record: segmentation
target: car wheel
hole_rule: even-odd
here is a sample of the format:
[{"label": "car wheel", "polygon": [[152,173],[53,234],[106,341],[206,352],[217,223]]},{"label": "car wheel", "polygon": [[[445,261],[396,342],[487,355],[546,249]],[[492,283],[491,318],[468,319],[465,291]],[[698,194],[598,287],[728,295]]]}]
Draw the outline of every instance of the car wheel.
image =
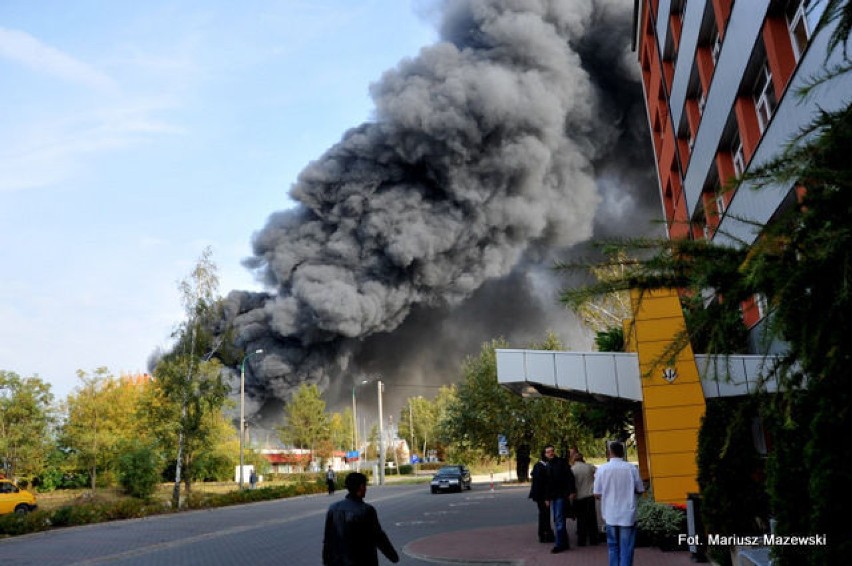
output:
[{"label": "car wheel", "polygon": [[432,487],[431,489],[431,493],[433,494],[437,494],[438,492],[437,488]]},{"label": "car wheel", "polygon": [[21,504],[16,507],[14,511],[16,515],[22,516],[26,515],[29,511],[29,507],[25,504]]}]

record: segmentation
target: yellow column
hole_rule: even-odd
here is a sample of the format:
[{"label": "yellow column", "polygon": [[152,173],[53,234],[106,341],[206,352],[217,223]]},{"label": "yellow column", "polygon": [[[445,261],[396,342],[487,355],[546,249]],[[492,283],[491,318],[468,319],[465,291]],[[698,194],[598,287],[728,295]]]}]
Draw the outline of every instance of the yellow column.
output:
[{"label": "yellow column", "polygon": [[641,294],[637,291],[630,293],[636,318],[627,327],[626,348],[638,354],[642,378],[644,435],[639,441],[644,441],[651,484],[656,502],[685,503],[689,492],[698,492],[696,455],[699,426],[705,411],[705,400],[692,349],[690,345],[680,351],[675,360],[670,363],[664,355],[685,323],[678,295],[675,290],[658,290]]}]

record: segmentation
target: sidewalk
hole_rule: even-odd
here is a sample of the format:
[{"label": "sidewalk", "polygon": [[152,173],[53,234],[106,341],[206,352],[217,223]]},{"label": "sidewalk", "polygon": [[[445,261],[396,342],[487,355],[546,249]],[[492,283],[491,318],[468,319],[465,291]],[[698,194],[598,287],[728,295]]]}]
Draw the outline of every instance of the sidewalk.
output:
[{"label": "sidewalk", "polygon": [[[423,560],[455,564],[534,566],[561,565],[570,564],[574,566],[600,566],[608,563],[608,552],[606,542],[590,547],[577,547],[574,522],[569,520],[568,528],[571,550],[557,554],[551,554],[552,544],[538,543],[536,523],[503,527],[473,529],[460,532],[445,533],[412,541],[402,549],[405,554]],[[634,566],[684,566],[693,564],[690,553],[680,551],[666,552],[654,547],[636,548]],[[495,474],[493,480],[495,486],[510,479],[510,472]],[[492,480],[491,475],[483,476],[476,475],[473,479],[475,483],[488,485]]]},{"label": "sidewalk", "polygon": [[[574,566],[600,566],[608,563],[608,552],[605,542],[591,547],[577,547],[573,531],[573,523],[569,523],[569,537],[571,541],[571,549],[559,554],[550,554],[552,545],[537,542],[535,522],[524,525],[476,529],[431,536],[411,542],[404,547],[403,552],[410,556],[425,560],[459,564],[537,566],[570,564]],[[657,548],[644,548],[636,548],[634,566],[684,566],[693,564],[689,552],[664,552]]]}]

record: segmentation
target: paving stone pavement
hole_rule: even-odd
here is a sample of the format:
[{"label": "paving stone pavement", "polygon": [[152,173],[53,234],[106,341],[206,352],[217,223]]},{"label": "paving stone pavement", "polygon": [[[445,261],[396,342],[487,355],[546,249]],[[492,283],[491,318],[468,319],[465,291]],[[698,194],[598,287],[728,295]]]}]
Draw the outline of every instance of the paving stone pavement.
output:
[{"label": "paving stone pavement", "polygon": [[[485,565],[543,566],[558,564],[576,566],[594,565],[599,566],[608,564],[607,545],[603,543],[593,546],[577,547],[572,530],[574,522],[569,522],[569,537],[572,549],[558,554],[551,554],[552,545],[539,543],[536,534],[537,527],[535,523],[517,526],[475,529],[437,535],[416,540],[407,544],[402,551],[410,556],[439,563]],[[689,552],[675,551],[662,551],[657,548],[636,548],[634,566],[686,566],[694,563]]]}]

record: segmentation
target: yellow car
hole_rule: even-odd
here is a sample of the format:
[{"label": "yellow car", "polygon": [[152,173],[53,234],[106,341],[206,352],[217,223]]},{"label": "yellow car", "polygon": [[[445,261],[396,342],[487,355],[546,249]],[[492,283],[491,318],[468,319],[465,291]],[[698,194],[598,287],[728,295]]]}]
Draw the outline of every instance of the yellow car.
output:
[{"label": "yellow car", "polygon": [[0,515],[11,513],[15,513],[23,515],[31,511],[36,509],[36,497],[30,492],[20,488],[11,481],[4,479],[0,479]]}]

